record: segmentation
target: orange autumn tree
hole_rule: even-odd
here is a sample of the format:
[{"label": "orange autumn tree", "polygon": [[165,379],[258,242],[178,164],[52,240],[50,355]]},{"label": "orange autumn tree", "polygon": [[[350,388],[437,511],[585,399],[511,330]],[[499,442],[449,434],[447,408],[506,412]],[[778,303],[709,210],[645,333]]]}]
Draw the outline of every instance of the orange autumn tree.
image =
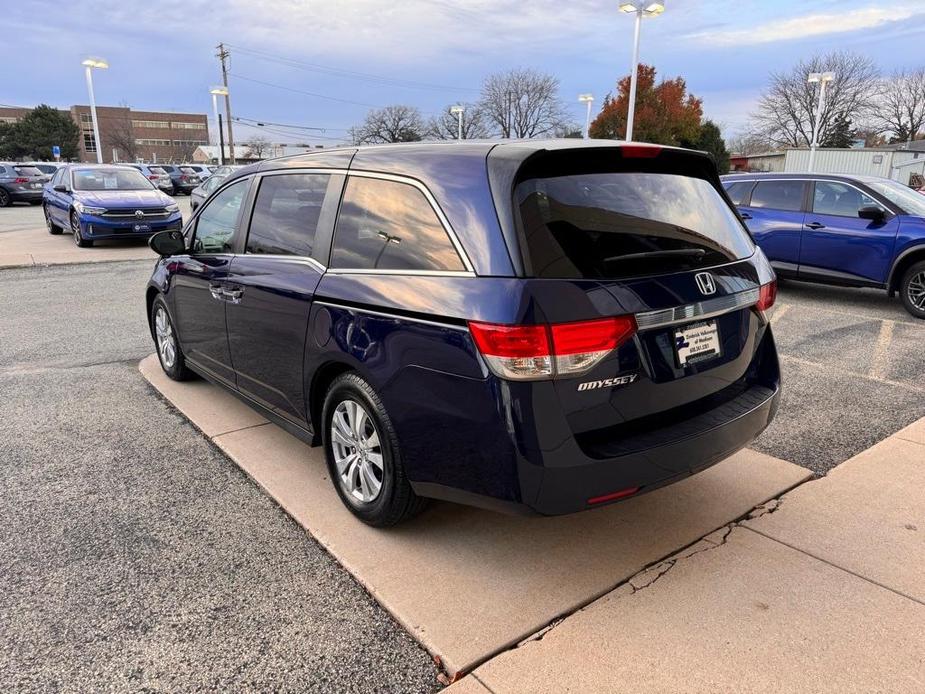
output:
[{"label": "orange autumn tree", "polygon": [[[702,100],[687,93],[685,80],[681,77],[656,83],[656,69],[652,66],[640,64],[638,73],[633,139],[637,141],[676,146],[693,143],[699,140],[702,114]],[[625,135],[628,108],[630,77],[626,76],[619,81],[617,96],[608,95],[599,114],[590,126],[590,136],[594,138],[623,139]]]}]

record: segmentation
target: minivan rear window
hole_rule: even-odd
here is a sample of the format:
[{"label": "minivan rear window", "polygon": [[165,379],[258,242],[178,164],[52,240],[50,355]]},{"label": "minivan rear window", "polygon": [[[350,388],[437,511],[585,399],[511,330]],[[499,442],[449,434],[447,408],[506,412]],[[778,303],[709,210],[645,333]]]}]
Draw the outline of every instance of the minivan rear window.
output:
[{"label": "minivan rear window", "polygon": [[515,187],[514,197],[525,244],[524,253],[531,276],[547,278],[617,279],[680,271],[720,264],[748,257],[754,252],[753,244],[733,211],[709,181],[702,178],[659,172],[622,172],[581,174],[524,180]]}]

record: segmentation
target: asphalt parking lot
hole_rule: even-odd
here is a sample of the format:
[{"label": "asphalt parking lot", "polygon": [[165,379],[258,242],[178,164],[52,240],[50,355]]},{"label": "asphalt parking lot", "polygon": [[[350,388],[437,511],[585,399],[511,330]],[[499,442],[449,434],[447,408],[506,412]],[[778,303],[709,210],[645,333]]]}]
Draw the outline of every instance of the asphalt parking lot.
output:
[{"label": "asphalt parking lot", "polygon": [[[7,690],[89,690],[105,680],[113,690],[171,690],[244,688],[313,691],[433,691],[439,688],[435,663],[344,570],[247,477],[142,380],[137,361],[152,351],[140,298],[153,262],[138,261],[0,270],[0,608],[0,688]],[[925,328],[882,292],[832,288],[784,282],[772,318],[785,378],[785,393],[778,418],[753,447],[821,474],[925,414],[925,362],[921,355]],[[39,208],[0,209],[0,237],[10,230],[46,239]],[[53,241],[73,245],[65,235]]]}]

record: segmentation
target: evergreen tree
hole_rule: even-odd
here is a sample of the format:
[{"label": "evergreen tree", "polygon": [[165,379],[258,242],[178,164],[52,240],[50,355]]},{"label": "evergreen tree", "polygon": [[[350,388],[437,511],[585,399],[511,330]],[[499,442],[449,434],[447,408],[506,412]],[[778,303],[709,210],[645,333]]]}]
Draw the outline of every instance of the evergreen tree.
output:
[{"label": "evergreen tree", "polygon": [[49,160],[53,159],[52,146],[56,145],[60,146],[62,160],[77,159],[79,154],[78,147],[80,132],[78,127],[69,114],[43,104],[38,106],[17,122],[5,125],[0,130],[0,158],[15,160]]}]

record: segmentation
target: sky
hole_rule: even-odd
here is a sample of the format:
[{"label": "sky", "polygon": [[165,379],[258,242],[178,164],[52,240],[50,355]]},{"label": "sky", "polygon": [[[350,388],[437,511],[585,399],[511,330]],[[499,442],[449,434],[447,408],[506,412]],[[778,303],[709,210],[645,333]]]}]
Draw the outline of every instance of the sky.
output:
[{"label": "sky", "polygon": [[[476,100],[482,79],[490,72],[528,66],[555,75],[577,123],[584,121],[584,106],[576,101],[579,93],[595,94],[595,112],[621,76],[630,73],[633,20],[617,10],[618,0],[187,0],[82,0],[78,3],[48,0],[4,3],[0,25],[9,47],[0,92],[1,105],[32,106],[41,102],[60,107],[89,103],[81,62],[87,56],[103,56],[111,67],[93,74],[98,105],[128,105],[136,109],[211,113],[210,87],[221,82],[215,46],[224,41],[230,53],[230,89],[234,116],[266,123],[265,128],[234,126],[238,142],[258,133],[275,142],[345,142],[347,128],[362,121],[369,108],[399,103],[417,106],[428,117],[449,104]],[[884,72],[925,65],[920,49],[925,37],[925,0],[665,0],[666,13],[642,22],[640,61],[655,65],[659,77],[685,77],[690,92],[703,99],[705,116],[719,123],[727,137],[742,131],[771,72],[788,70],[797,60],[835,49],[848,49],[870,56]]]}]

